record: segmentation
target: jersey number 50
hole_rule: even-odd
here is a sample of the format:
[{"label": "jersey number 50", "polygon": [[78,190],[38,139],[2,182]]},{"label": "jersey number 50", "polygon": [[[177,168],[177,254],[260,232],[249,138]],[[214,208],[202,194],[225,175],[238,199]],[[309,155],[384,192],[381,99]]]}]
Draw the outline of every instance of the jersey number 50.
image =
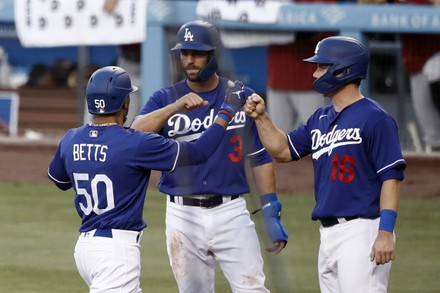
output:
[{"label": "jersey number 50", "polygon": [[[113,185],[111,179],[107,175],[103,174],[98,174],[89,182],[89,174],[85,173],[73,173],[75,183],[75,187],[76,191],[78,197],[83,196],[85,197],[85,204],[81,202],[79,204],[80,209],[84,212],[85,215],[89,215],[93,211],[98,215],[103,213],[114,208],[115,206],[114,202],[114,198]],[[107,208],[99,208],[98,184],[103,184],[105,187],[105,197],[107,204]],[[84,182],[80,184],[80,181],[86,181],[86,184],[90,184],[91,196],[88,192],[86,188],[79,186],[84,186]]]}]

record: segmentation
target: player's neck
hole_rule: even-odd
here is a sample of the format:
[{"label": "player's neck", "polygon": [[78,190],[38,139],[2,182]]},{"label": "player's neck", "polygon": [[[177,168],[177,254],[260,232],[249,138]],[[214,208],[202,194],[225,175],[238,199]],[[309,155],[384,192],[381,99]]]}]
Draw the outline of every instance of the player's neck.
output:
[{"label": "player's neck", "polygon": [[198,81],[194,82],[187,79],[187,84],[190,88],[193,91],[197,93],[200,92],[206,92],[214,90],[218,85],[219,81],[219,78],[217,74],[213,74],[208,80],[204,81]]},{"label": "player's neck", "polygon": [[112,116],[106,115],[95,115],[92,120],[91,125],[98,126],[108,126],[117,125],[122,126],[123,124],[117,116],[111,115]]},{"label": "player's neck", "polygon": [[118,125],[122,127],[125,121],[128,114],[129,103],[129,99],[127,99],[122,107],[118,112],[110,114],[100,115],[94,115],[92,120],[91,125],[98,125],[105,126]]},{"label": "player's neck", "polygon": [[359,92],[359,87],[353,84],[348,84],[350,85],[347,85],[343,88],[339,90],[335,91],[335,92],[332,98],[334,107],[337,112],[341,112],[344,108],[354,103],[363,98],[363,95]]}]

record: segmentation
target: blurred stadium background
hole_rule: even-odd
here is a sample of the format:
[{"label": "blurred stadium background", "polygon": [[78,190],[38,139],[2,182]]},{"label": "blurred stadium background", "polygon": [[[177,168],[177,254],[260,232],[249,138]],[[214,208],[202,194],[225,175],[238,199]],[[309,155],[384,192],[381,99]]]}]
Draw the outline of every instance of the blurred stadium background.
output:
[{"label": "blurred stadium background", "polygon": [[[17,33],[14,15],[14,0],[0,0],[0,115],[13,122],[17,126],[0,124],[0,182],[47,182],[46,168],[60,137],[66,130],[83,124],[89,118],[84,113],[84,93],[85,83],[92,71],[98,67],[116,64],[119,55],[118,44],[45,47],[23,47]],[[405,197],[434,199],[440,197],[440,183],[438,179],[440,163],[440,154],[426,153],[420,127],[415,116],[410,94],[408,75],[403,68],[401,34],[408,33],[440,35],[440,8],[420,7],[388,4],[383,6],[367,5],[360,6],[349,1],[337,4],[284,4],[277,23],[257,23],[212,19],[213,23],[223,31],[239,31],[254,35],[286,32],[329,31],[361,39],[370,49],[372,61],[367,82],[363,83],[364,93],[379,101],[394,117],[398,123],[403,149],[409,162],[407,176],[402,190]],[[149,0],[147,8],[146,39],[142,44],[142,99],[144,103],[152,92],[183,77],[175,58],[169,54],[178,28],[187,21],[200,18],[196,11],[197,1],[183,1]],[[267,44],[238,48],[224,48],[221,55],[220,73],[233,79],[240,79],[264,97],[267,89]],[[280,193],[290,193],[293,187],[298,194],[312,194],[313,185],[310,160],[304,159],[292,168],[290,164],[277,166]],[[422,235],[425,221],[435,224],[438,220],[438,212],[424,212],[428,209],[423,206],[419,209],[424,216],[416,217],[412,209],[413,204],[402,207],[406,210],[401,219],[415,235],[408,233],[401,243],[410,247],[406,251],[417,253],[422,244],[412,245],[411,239],[426,239]],[[292,231],[304,226],[315,229],[314,223],[307,221],[309,212],[296,202],[304,197],[285,197],[285,210],[290,210],[293,218],[286,218],[291,223]],[[297,244],[304,242],[306,249],[315,231],[292,236],[292,249],[303,248]],[[415,260],[419,258],[415,256],[400,264],[405,274],[399,273],[400,279],[394,283],[406,280],[406,273],[412,277]],[[30,188],[26,185],[14,184],[0,192],[0,199],[7,201],[9,193],[20,193],[15,189]],[[282,271],[285,266],[268,258],[268,269],[273,270],[271,278],[276,278],[280,266]],[[423,288],[408,277],[408,292],[436,292],[417,288]],[[307,256],[309,275],[315,277],[315,262]],[[438,234],[433,226],[427,233],[435,247]],[[289,252],[297,256],[292,262],[300,265],[303,250]],[[54,5],[67,1],[88,2],[77,0],[47,0],[41,1]],[[429,254],[421,260],[435,262],[437,256]],[[158,174],[154,172],[150,188],[155,188]],[[35,188],[35,197],[49,187]],[[9,219],[15,215],[15,211],[5,204],[5,211],[11,211]],[[151,229],[158,229],[157,235],[163,237],[161,228],[153,225]],[[420,225],[415,228],[409,225],[419,218]],[[418,205],[434,206],[433,202],[425,201]],[[157,246],[162,247],[163,239],[153,241]],[[294,185],[287,179],[301,177]],[[15,222],[6,220],[3,224],[13,227]],[[432,276],[438,274],[438,270],[428,269]],[[432,278],[427,282],[429,286],[437,282]],[[416,270],[418,279],[425,274]],[[34,289],[25,292],[45,292]],[[305,205],[309,204],[309,198],[305,197]],[[240,0],[255,3],[259,2],[252,0]],[[27,199],[23,199],[22,206],[26,205]],[[12,115],[16,106],[17,116]],[[119,0],[128,2],[143,0]],[[438,251],[433,248],[424,252]],[[297,265],[298,272],[304,268]],[[149,267],[145,265],[147,277]],[[167,272],[167,278],[174,284]],[[72,240],[76,234],[72,230]],[[311,283],[306,278],[303,283]],[[415,267],[424,267],[423,263]],[[163,203],[157,200],[152,203]],[[317,244],[314,238],[311,243]]]},{"label": "blurred stadium background", "polygon": [[[405,151],[423,152],[425,148],[411,102],[408,77],[402,65],[400,34],[406,32],[440,34],[439,17],[440,9],[420,6],[384,5],[380,7],[373,5],[359,5],[345,2],[340,4],[329,5],[323,4],[303,4],[285,3],[277,22],[269,24],[211,19],[222,30],[239,30],[249,33],[273,33],[284,32],[329,31],[358,38],[368,45],[373,57],[368,79],[362,88],[365,93],[382,103],[398,122],[402,141],[402,146]],[[0,88],[2,91],[18,93],[18,110],[16,135],[2,135],[17,138],[56,138],[69,128],[83,124],[84,118],[82,101],[85,82],[78,78],[87,79],[89,75],[96,67],[115,64],[118,57],[117,44],[109,45],[45,47],[23,47],[17,35],[14,19],[14,0],[1,0],[0,6],[0,74],[7,61],[9,75],[7,79],[1,77]],[[154,90],[178,80],[182,76],[169,52],[176,31],[181,24],[192,19],[202,18],[196,12],[197,1],[162,1],[150,0],[147,7],[147,37],[142,46],[142,98],[144,102]],[[232,79],[240,79],[264,97],[266,92],[267,45],[238,48],[224,48],[221,57],[220,72]]]}]

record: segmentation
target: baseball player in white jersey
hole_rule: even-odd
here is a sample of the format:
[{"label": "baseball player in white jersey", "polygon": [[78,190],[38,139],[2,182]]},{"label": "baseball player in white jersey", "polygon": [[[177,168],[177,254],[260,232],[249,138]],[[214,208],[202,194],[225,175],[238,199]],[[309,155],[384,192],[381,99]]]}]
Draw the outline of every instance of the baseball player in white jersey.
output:
[{"label": "baseball player in white jersey", "polygon": [[332,105],[320,108],[308,119],[307,123],[286,134],[276,127],[266,112],[263,99],[257,95],[250,96],[245,106],[246,113],[255,119],[262,142],[274,159],[280,162],[296,161],[305,156],[312,155],[315,177],[315,196],[316,204],[312,214],[312,220],[319,220],[321,241],[318,260],[319,283],[322,293],[356,293],[387,292],[391,264],[395,257],[395,240],[394,229],[400,198],[400,184],[404,177],[405,162],[402,156],[396,123],[392,117],[375,101],[362,95],[359,88],[362,79],[366,78],[369,61],[368,51],[360,42],[352,38],[339,36],[322,39],[317,45],[314,56],[303,61],[317,64],[313,86],[316,91],[331,99]]}]

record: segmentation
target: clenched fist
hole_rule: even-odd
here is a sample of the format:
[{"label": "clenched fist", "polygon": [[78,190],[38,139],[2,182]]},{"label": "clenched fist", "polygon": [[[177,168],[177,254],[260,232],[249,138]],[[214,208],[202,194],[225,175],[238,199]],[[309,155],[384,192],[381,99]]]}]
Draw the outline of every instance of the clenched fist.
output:
[{"label": "clenched fist", "polygon": [[265,107],[265,103],[262,97],[255,93],[249,97],[246,101],[245,105],[244,106],[244,110],[247,115],[254,119],[258,119],[260,115],[264,114],[266,109]]}]

